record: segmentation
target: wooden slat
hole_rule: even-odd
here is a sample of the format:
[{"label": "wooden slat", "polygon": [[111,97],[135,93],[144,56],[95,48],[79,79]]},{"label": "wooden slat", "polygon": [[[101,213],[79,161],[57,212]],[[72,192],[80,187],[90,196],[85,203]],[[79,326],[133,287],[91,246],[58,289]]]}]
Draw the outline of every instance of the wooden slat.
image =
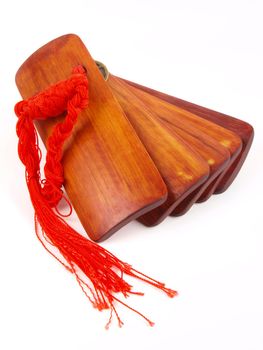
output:
[{"label": "wooden slat", "polygon": [[[194,135],[204,143],[206,142],[206,135],[212,138],[229,151],[230,155],[230,161],[229,166],[232,166],[233,162],[236,160],[240,153],[242,148],[242,141],[238,135],[231,131],[219,125],[198,116],[177,106],[148,93],[131,85],[130,86],[132,92],[146,104],[153,111],[158,111],[158,116],[163,122],[181,129],[192,135]],[[215,179],[201,195],[197,201],[201,202],[208,199],[214,191],[224,174],[223,172],[217,179]]]},{"label": "wooden slat", "polygon": [[[86,68],[89,81],[89,106],[82,112],[74,129],[74,133],[65,146],[63,161],[65,176],[65,187],[68,195],[86,231],[93,240],[101,240],[114,232],[129,221],[140,216],[163,203],[167,196],[167,189],[157,169],[101,75],[96,65],[81,40],[76,35],[65,35],[49,43],[38,50],[21,66],[16,76],[16,82],[23,98],[27,98],[43,90],[53,83],[68,78],[74,66],[81,64]],[[44,143],[55,124],[64,117],[60,116],[36,123]]]},{"label": "wooden slat", "polygon": [[[209,175],[209,167],[206,161],[196,152],[184,142],[181,136],[171,131],[156,118],[153,112],[148,110],[147,106],[132,93],[129,85],[114,77],[110,76],[107,82],[115,96],[156,165],[167,186],[168,192],[168,199],[163,205],[143,215],[139,220],[147,226],[155,225],[159,223],[177,207],[187,196],[198,188],[204,183]],[[219,160],[223,163],[222,156]]]},{"label": "wooden slat", "polygon": [[219,125],[235,133],[239,136],[242,141],[242,150],[237,157],[228,168],[221,177],[217,184],[215,189],[215,193],[221,193],[225,191],[232,183],[235,178],[239,172],[246,158],[252,144],[254,135],[254,131],[252,126],[246,122],[228,115],[197,105],[192,103],[166,94],[135,83],[127,80],[124,80],[129,84],[161,99],[182,108],[199,116],[203,118]]},{"label": "wooden slat", "polygon": [[[230,159],[230,154],[228,150],[212,138],[200,131],[194,135],[191,134],[169,123],[163,122],[158,116],[158,107],[154,110],[150,109],[151,119],[154,119],[154,123],[157,123],[163,127],[176,139],[179,137],[180,142],[184,141],[188,146],[202,157],[206,162],[210,169],[208,178],[195,190],[187,193],[189,194],[182,200],[178,201],[174,204],[174,214],[181,215],[187,212],[200,196],[210,185],[225,169],[229,163]],[[145,140],[146,134],[150,134],[150,138],[154,145],[149,144],[150,153],[163,177],[166,170],[165,168],[174,169],[177,167],[177,171],[173,170],[173,177],[180,173],[184,173],[178,169],[178,164],[184,164],[184,161],[180,158],[188,158],[181,154],[178,155],[178,146],[173,147],[173,159],[169,159],[166,165],[164,155],[161,157],[162,171],[159,164],[160,160],[156,159],[154,152],[158,154],[158,139],[162,136],[162,142],[166,142],[163,139],[166,134],[156,135],[156,131],[151,133],[150,126],[141,121],[137,128],[134,126],[141,139],[144,143],[148,141]],[[108,81],[110,86],[113,90],[115,96],[121,104],[125,112],[130,111],[126,114],[132,123],[138,123],[138,118],[142,119],[143,115],[136,110],[134,104],[138,106],[138,99],[135,103],[134,93],[132,98],[128,97],[131,92],[131,88],[124,82],[118,78],[110,75]],[[139,110],[148,108],[143,102],[143,100],[139,100],[140,104]],[[128,92],[121,103],[120,94],[121,94],[128,89]],[[161,216],[160,207],[153,212],[158,212]],[[118,86],[116,82],[122,82],[122,84]],[[151,216],[148,212],[146,216]],[[199,139],[201,134],[202,140]],[[168,163],[172,160],[172,164]],[[179,156],[179,163],[177,157]],[[186,167],[187,163],[183,166]]]}]

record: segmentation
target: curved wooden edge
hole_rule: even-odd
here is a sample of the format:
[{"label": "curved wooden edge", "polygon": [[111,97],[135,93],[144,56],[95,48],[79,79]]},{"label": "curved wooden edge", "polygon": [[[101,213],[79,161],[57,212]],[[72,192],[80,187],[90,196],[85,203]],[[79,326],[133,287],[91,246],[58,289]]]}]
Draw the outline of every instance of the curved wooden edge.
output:
[{"label": "curved wooden edge", "polygon": [[[29,57],[19,69],[16,75],[16,82],[23,98],[27,98],[45,89],[50,85],[69,77],[73,68],[80,64],[86,68],[89,82],[89,105],[79,116],[72,135],[65,145],[63,161],[65,180],[65,188],[72,204],[85,230],[92,239],[97,241],[107,237],[131,220],[136,218],[158,206],[167,199],[167,189],[155,165],[101,75],[87,49],[78,36],[72,34],[68,34],[54,40],[43,46]],[[61,121],[65,117],[61,116],[36,123],[40,134],[45,142],[56,123]]]},{"label": "curved wooden edge", "polygon": [[237,118],[221,113],[175,97],[158,91],[127,80],[123,79],[127,83],[137,88],[149,93],[166,101],[189,111],[203,118],[218,124],[234,132],[241,138],[242,142],[242,149],[239,155],[220,180],[215,189],[215,193],[221,193],[225,191],[232,183],[239,172],[248,154],[253,141],[254,134],[254,130],[252,126],[248,123]]}]

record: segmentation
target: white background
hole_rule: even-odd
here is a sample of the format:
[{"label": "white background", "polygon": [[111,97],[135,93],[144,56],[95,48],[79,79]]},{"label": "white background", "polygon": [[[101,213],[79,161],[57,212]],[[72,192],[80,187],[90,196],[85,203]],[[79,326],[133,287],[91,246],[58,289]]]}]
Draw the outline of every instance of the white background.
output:
[{"label": "white background", "polygon": [[[1,166],[0,177],[0,250],[1,282],[0,291],[0,348],[4,350],[15,349],[77,349],[179,349],[225,350],[240,349],[263,350],[263,226],[262,222],[263,142],[263,69],[263,0],[204,0],[120,1],[114,0],[24,1],[0,1],[0,20],[1,49],[0,60],[0,162]],[[16,119],[12,107],[20,98],[14,82],[15,72],[29,54],[53,38],[71,32],[79,34],[94,57],[106,63],[112,73],[185,99],[246,120],[254,126],[256,135],[249,157],[234,184],[226,193],[213,197],[203,205],[195,205],[187,215],[179,218],[168,218],[159,226],[149,229],[136,222],[127,225],[102,245],[136,267],[176,288],[181,295],[172,300],[157,291],[140,284],[137,289],[147,292],[144,298],[131,298],[129,302],[151,317],[157,324],[152,328],[127,309],[118,308],[125,325],[120,330],[114,321],[109,331],[103,329],[109,315],[92,309],[71,275],[46,253],[35,237],[33,223],[33,213],[24,178],[24,170],[17,157]],[[72,223],[83,232],[76,219],[70,219]]]}]

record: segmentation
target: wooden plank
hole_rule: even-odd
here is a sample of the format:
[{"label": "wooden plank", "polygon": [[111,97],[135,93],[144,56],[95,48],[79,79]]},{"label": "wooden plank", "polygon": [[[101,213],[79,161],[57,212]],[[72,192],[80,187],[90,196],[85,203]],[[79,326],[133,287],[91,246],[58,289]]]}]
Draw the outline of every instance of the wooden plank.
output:
[{"label": "wooden plank", "polygon": [[[219,125],[200,117],[177,106],[148,93],[131,85],[131,91],[147,105],[151,111],[158,111],[158,117],[164,122],[186,131],[188,133],[197,137],[204,143],[206,142],[206,135],[212,138],[229,151],[230,155],[230,161],[229,165],[230,167],[240,154],[242,147],[242,141],[238,135],[231,131],[222,127]],[[201,202],[208,199],[214,191],[224,174],[223,172],[218,178],[213,181],[197,200]]]},{"label": "wooden plank", "polygon": [[[204,183],[209,175],[209,166],[204,159],[184,142],[181,136],[170,130],[158,120],[152,111],[150,112],[146,105],[131,92],[131,87],[117,78],[110,76],[107,82],[115,96],[156,165],[167,186],[168,192],[168,199],[164,204],[153,210],[143,215],[139,220],[146,225],[150,226],[158,224],[178,206],[187,196],[198,188]],[[221,166],[223,166],[224,161],[229,159],[227,154],[226,159],[220,158]]]},{"label": "wooden plank", "polygon": [[[86,68],[89,81],[89,106],[82,112],[74,129],[74,133],[65,146],[63,162],[65,177],[65,188],[83,226],[91,238],[96,241],[107,237],[129,221],[140,216],[163,203],[167,196],[167,189],[157,169],[101,75],[95,63],[81,40],[75,35],[65,35],[45,45],[28,58],[18,71],[16,77],[16,83],[23,98],[25,99],[43,90],[53,83],[68,78],[74,66],[81,64]],[[44,143],[56,123],[62,120],[63,116],[42,121],[36,124]]]},{"label": "wooden plank", "polygon": [[[204,183],[178,203],[173,212],[176,216],[185,214],[191,207],[211,185],[213,185],[218,176],[226,169],[230,161],[230,152],[225,147],[202,131],[191,128],[186,130],[180,127],[178,127],[176,123],[168,123],[159,117],[158,105],[156,104],[155,108],[150,109],[153,118],[171,133],[176,137],[180,136],[183,140],[205,160],[210,168],[209,176]],[[119,90],[129,89],[131,93],[133,89],[124,81],[109,74],[109,83],[110,87],[112,80],[124,82]],[[124,101],[128,104],[133,104],[135,99],[127,99]],[[142,132],[147,133],[147,130],[146,126]],[[140,100],[144,102],[143,96],[140,96]],[[114,92],[116,96],[118,100],[118,94]],[[161,105],[164,103],[161,100]],[[134,117],[136,119],[136,112]],[[125,106],[123,106],[123,107],[125,111]],[[176,149],[174,153],[176,155]],[[158,168],[158,163],[156,163],[156,164]]]},{"label": "wooden plank", "polygon": [[237,157],[228,168],[221,177],[220,181],[216,184],[215,193],[221,193],[225,191],[232,183],[235,178],[239,172],[246,158],[252,144],[254,135],[254,131],[252,126],[246,122],[228,115],[197,105],[192,103],[166,94],[135,83],[127,80],[124,80],[129,84],[161,99],[182,108],[203,118],[219,125],[235,133],[239,136],[242,141],[242,150]]}]

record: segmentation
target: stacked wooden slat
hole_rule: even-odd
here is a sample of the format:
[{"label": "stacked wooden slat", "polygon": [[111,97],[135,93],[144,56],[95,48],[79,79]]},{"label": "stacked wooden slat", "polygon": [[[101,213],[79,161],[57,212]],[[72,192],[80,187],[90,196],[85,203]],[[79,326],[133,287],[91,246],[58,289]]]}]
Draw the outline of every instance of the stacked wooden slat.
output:
[{"label": "stacked wooden slat", "polygon": [[[93,240],[104,239],[132,219],[137,219],[145,225],[150,226],[158,224],[169,215],[178,216],[186,213],[194,203],[206,201],[214,193],[221,193],[227,189],[238,173],[246,157],[253,139],[253,128],[247,123],[235,118],[207,109],[111,75],[107,76],[106,82],[100,73],[105,68],[99,64],[99,69],[80,39],[74,35],[66,35],[47,44],[34,53],[21,67],[17,74],[16,81],[23,98],[27,98],[46,88],[51,84],[67,78],[75,65],[81,64],[86,68],[89,81],[90,100],[88,108],[81,114],[73,135],[66,145],[64,152],[65,189],[86,231]],[[64,116],[54,118],[36,123],[38,130],[44,142],[50,134],[55,124],[62,120]]]}]

